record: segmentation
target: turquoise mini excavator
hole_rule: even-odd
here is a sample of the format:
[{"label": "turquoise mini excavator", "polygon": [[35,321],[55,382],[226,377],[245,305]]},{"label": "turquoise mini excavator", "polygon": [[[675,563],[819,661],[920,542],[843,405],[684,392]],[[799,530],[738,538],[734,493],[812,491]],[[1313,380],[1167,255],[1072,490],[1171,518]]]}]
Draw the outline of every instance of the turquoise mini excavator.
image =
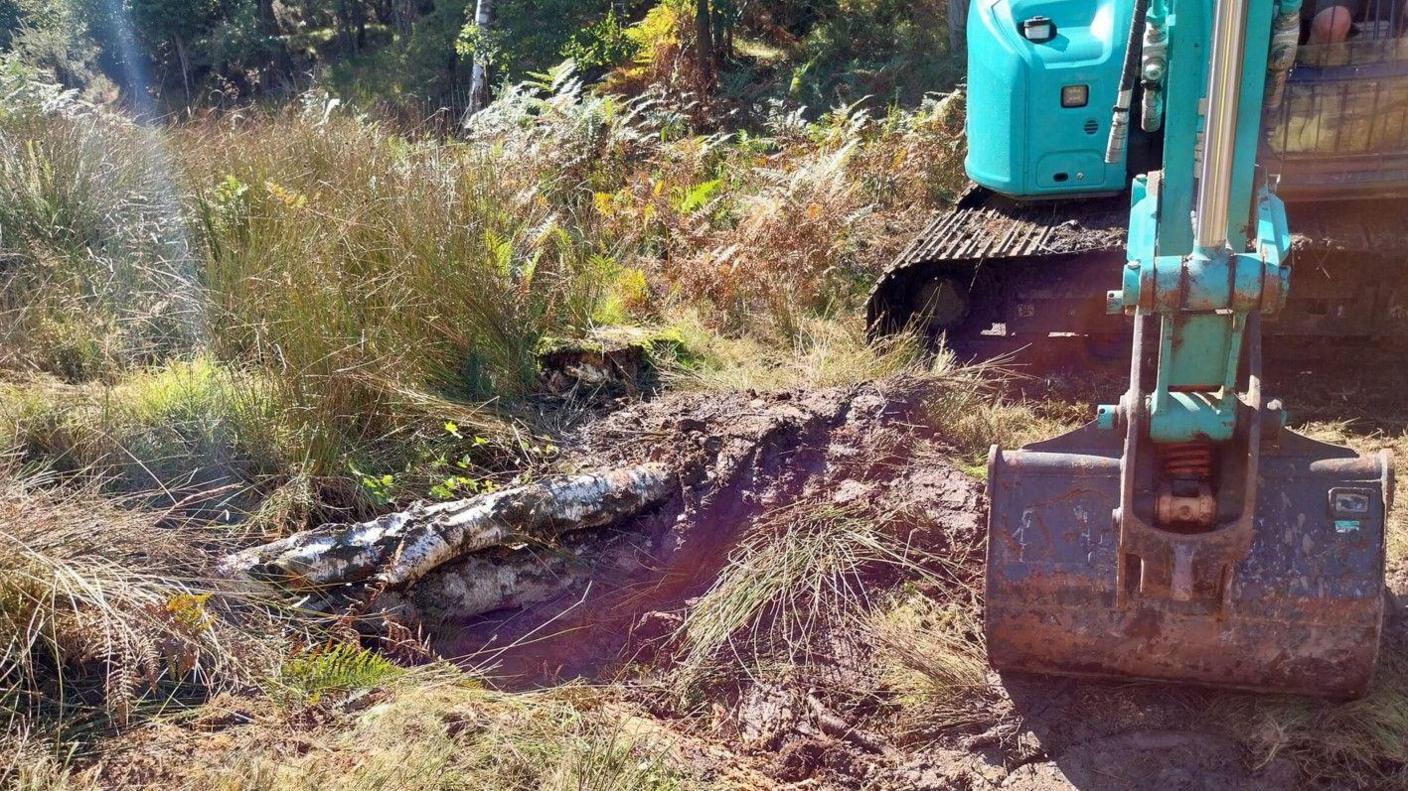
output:
[{"label": "turquoise mini excavator", "polygon": [[[956,335],[974,323],[997,337],[1056,329],[1097,337],[1127,327],[1132,339],[1128,390],[1086,427],[1045,442],[990,454],[985,630],[990,660],[1000,670],[1141,678],[1339,697],[1362,695],[1374,673],[1384,615],[1385,522],[1393,492],[1391,459],[1309,440],[1285,428],[1285,412],[1262,391],[1262,336],[1376,334],[1364,316],[1393,314],[1401,273],[1368,292],[1332,291],[1284,318],[1301,278],[1292,277],[1292,254],[1315,274],[1334,270],[1314,256],[1326,243],[1294,236],[1278,187],[1315,200],[1299,216],[1322,215],[1318,223],[1380,221],[1379,236],[1359,243],[1366,255],[1340,275],[1357,283],[1406,248],[1373,249],[1408,224],[1352,201],[1397,194],[1408,185],[1408,167],[1395,172],[1408,115],[1408,85],[1394,91],[1401,2],[1360,14],[1349,40],[1328,45],[1312,65],[1295,65],[1307,32],[1298,0],[974,0],[969,11],[968,173],[977,186],[908,249],[871,295],[870,319],[881,330],[910,325]],[[1380,104],[1359,109],[1353,99],[1364,92]]]}]

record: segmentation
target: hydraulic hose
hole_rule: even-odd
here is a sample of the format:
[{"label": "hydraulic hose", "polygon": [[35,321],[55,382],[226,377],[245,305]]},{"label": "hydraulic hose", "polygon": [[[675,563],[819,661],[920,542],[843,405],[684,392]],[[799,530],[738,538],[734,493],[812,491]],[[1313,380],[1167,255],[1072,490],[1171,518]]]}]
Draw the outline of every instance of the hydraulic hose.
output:
[{"label": "hydraulic hose", "polygon": [[1126,48],[1119,90],[1112,114],[1112,120],[1104,162],[1111,164],[1119,162],[1127,146],[1133,92],[1139,76],[1143,33],[1149,7],[1149,0],[1136,0]]}]

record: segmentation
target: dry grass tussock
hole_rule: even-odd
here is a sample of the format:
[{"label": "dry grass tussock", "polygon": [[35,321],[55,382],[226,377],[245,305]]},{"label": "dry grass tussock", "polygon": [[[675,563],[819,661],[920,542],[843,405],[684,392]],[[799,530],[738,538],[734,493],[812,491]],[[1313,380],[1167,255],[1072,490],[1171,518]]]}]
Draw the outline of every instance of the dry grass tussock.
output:
[{"label": "dry grass tussock", "polygon": [[905,715],[923,719],[914,723],[918,729],[950,728],[988,722],[992,705],[1003,695],[988,664],[976,590],[955,588],[951,596],[941,601],[904,590],[876,610],[866,622],[867,633],[873,637],[884,683],[895,693]]},{"label": "dry grass tussock", "polygon": [[45,480],[7,475],[0,479],[0,656],[0,740],[12,742],[33,731],[30,742],[57,734],[71,739],[113,724],[125,724],[140,712],[198,700],[216,690],[246,686],[274,661],[273,645],[259,634],[274,634],[266,622],[257,600],[219,595],[205,584],[205,557],[181,530],[155,528],[153,515],[127,509],[93,491],[54,489]]},{"label": "dry grass tussock", "polygon": [[475,788],[532,791],[671,791],[700,787],[698,778],[677,758],[665,731],[640,726],[644,722],[613,702],[611,693],[573,685],[538,693],[501,694],[484,690],[462,678],[440,675],[433,678],[410,678],[372,693],[359,704],[328,712],[316,726],[287,719],[239,730],[224,738],[155,725],[147,735],[132,734],[139,757],[108,770],[110,777],[134,788],[165,787],[221,788],[230,791],[312,791],[316,789],[379,789],[411,791],[451,788]]},{"label": "dry grass tussock", "polygon": [[57,745],[21,729],[11,729],[0,736],[0,786],[15,791],[77,791],[98,788],[93,771],[83,772],[74,768],[74,751],[71,745]]},{"label": "dry grass tussock", "polygon": [[696,691],[701,680],[753,672],[769,663],[784,666],[804,663],[832,627],[853,627],[872,606],[878,579],[934,581],[961,574],[958,560],[932,554],[910,544],[903,528],[914,520],[901,513],[876,515],[861,504],[837,504],[824,500],[805,499],[763,515],[744,536],[714,584],[692,606],[680,628],[681,654],[672,674],[679,692]]},{"label": "dry grass tussock", "polygon": [[0,366],[15,369],[44,369],[71,380],[112,379],[127,365],[142,364],[186,349],[200,340],[203,299],[196,277],[198,256],[172,180],[172,164],[158,134],[114,117],[85,113],[21,111],[0,107],[0,226],[7,230],[0,242]]},{"label": "dry grass tussock", "polygon": [[927,401],[931,421],[967,472],[978,477],[986,476],[986,459],[992,444],[1013,448],[1071,430],[1087,419],[1086,409],[1052,409],[1051,405],[1023,397],[1015,389],[1024,376],[1002,359],[972,364],[961,364],[951,352],[943,351],[932,361],[931,372],[944,386],[937,388]]},{"label": "dry grass tussock", "polygon": [[764,391],[844,386],[904,373],[920,373],[934,368],[921,340],[911,335],[898,335],[872,343],[867,341],[861,322],[812,319],[801,322],[789,344],[768,343],[753,336],[727,337],[710,332],[695,313],[683,313],[673,320],[685,344],[700,362],[667,371],[666,382],[669,387],[726,391],[753,389]]}]

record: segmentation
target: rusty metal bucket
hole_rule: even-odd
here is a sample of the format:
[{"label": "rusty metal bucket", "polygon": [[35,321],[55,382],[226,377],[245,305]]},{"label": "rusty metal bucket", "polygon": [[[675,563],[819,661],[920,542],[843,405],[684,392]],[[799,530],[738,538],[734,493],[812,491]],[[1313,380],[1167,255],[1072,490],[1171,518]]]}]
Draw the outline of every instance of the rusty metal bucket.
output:
[{"label": "rusty metal bucket", "polygon": [[[1123,436],[1093,425],[1013,452],[993,448],[990,457],[985,629],[990,662],[999,670],[1094,676],[1129,677],[1342,698],[1360,696],[1370,683],[1378,655],[1384,608],[1385,519],[1393,492],[1389,454],[1365,456],[1281,429],[1253,441],[1251,501],[1241,543],[1218,536],[1181,535],[1142,524],[1140,533],[1121,528]],[[1133,500],[1150,508],[1151,493],[1133,490]]]}]

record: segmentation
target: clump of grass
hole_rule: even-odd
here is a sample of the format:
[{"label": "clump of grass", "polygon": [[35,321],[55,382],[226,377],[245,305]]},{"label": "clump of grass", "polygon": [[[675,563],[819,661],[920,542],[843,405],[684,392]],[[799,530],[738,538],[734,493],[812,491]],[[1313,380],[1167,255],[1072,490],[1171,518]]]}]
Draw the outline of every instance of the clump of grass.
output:
[{"label": "clump of grass", "polygon": [[790,344],[771,344],[751,336],[725,337],[711,332],[700,324],[697,314],[683,314],[675,324],[695,358],[690,366],[670,373],[666,378],[671,386],[717,390],[755,389],[764,391],[841,386],[907,373],[923,373],[930,366],[922,340],[912,335],[899,335],[870,342],[858,322],[818,319],[803,320]]},{"label": "clump of grass", "polygon": [[536,344],[546,332],[572,336],[572,327],[588,325],[596,299],[591,247],[565,229],[550,207],[498,171],[500,163],[488,152],[400,142],[375,126],[346,119],[316,127],[297,121],[264,121],[230,132],[224,128],[190,131],[208,136],[194,149],[226,152],[228,158],[194,163],[210,186],[204,211],[213,253],[211,265],[213,347],[222,358],[256,364],[267,371],[279,404],[295,419],[312,475],[341,474],[349,456],[438,419],[469,425],[490,423],[475,408],[480,402],[521,397],[536,386]]},{"label": "clump of grass", "polygon": [[878,609],[867,623],[878,649],[877,656],[883,667],[881,676],[906,708],[916,708],[929,726],[949,727],[983,721],[989,706],[1002,694],[992,682],[982,628],[980,608],[972,600],[977,592],[968,590],[949,600],[939,602],[910,591],[898,596],[886,607]]},{"label": "clump of grass", "polygon": [[688,689],[720,663],[749,665],[769,656],[794,661],[806,656],[829,626],[852,621],[869,608],[875,579],[887,575],[932,579],[930,564],[943,562],[906,543],[895,528],[897,519],[868,512],[859,506],[805,499],[763,515],[741,541],[711,588],[692,606],[680,630],[684,649],[675,674],[682,689]]},{"label": "clump of grass", "polygon": [[261,666],[259,640],[236,636],[211,593],[193,581],[203,573],[200,551],[177,535],[154,528],[152,516],[123,509],[91,492],[39,488],[40,481],[0,477],[0,636],[0,716],[14,727],[34,722],[62,723],[84,713],[126,722],[140,706],[182,695],[199,695],[246,679]]},{"label": "clump of grass", "polygon": [[979,475],[986,474],[985,459],[993,443],[1009,448],[1058,435],[1079,425],[1066,414],[1054,414],[1043,409],[1041,404],[1010,396],[1009,386],[1016,376],[1001,360],[969,365],[960,364],[951,352],[942,350],[933,365],[933,375],[944,383],[926,400],[932,422],[946,442],[950,443],[969,472]]},{"label": "clump of grass", "polygon": [[695,780],[673,765],[649,739],[628,731],[618,723],[592,725],[583,729],[569,741],[542,787],[554,791],[577,791],[581,789],[596,791],[682,791],[692,786]]},{"label": "clump of grass", "polygon": [[256,376],[221,367],[205,357],[189,362],[176,362],[156,369],[144,370],[101,392],[98,412],[92,416],[100,427],[97,433],[111,443],[111,449],[91,449],[85,463],[103,463],[98,453],[125,463],[122,472],[130,489],[145,488],[179,489],[251,481],[287,468],[293,451],[287,435],[280,434],[279,415],[267,384]]},{"label": "clump of grass", "polygon": [[73,746],[49,743],[24,730],[0,733],[0,786],[15,791],[73,791],[98,787],[93,771],[77,772],[73,765]]},{"label": "clump of grass", "polygon": [[9,429],[10,444],[19,446],[31,463],[101,481],[107,490],[122,493],[153,493],[158,504],[171,507],[201,493],[221,488],[228,490],[225,497],[210,498],[204,505],[217,511],[238,506],[246,489],[293,466],[296,451],[267,385],[256,376],[221,367],[205,357],[136,371],[114,384],[71,385],[36,378],[23,385],[11,385],[15,398],[0,405],[0,418]]},{"label": "clump of grass", "polygon": [[57,111],[47,102],[20,112],[0,113],[0,226],[7,230],[0,240],[0,349],[0,365],[44,371],[78,382],[111,375],[126,365],[148,363],[189,348],[198,337],[203,293],[194,272],[195,255],[176,191],[180,188],[157,133],[112,115],[60,103]]}]

